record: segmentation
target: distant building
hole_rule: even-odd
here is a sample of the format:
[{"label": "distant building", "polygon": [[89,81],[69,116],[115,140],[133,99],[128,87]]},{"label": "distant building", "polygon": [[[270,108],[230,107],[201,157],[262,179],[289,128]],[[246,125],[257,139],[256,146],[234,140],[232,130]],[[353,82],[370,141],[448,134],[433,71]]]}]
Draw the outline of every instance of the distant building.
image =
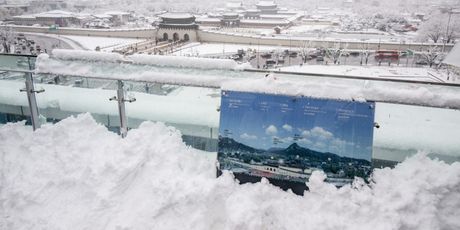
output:
[{"label": "distant building", "polygon": [[239,15],[236,13],[225,13],[222,18],[221,21],[221,26],[226,27],[238,27],[240,26],[240,22]]},{"label": "distant building", "polygon": [[55,11],[50,11],[42,13],[30,15],[26,15],[14,16],[12,19],[12,23],[18,25],[24,25],[29,26],[38,24],[44,26],[57,25],[61,27],[66,27],[72,25],[82,25],[89,15],[81,15],[70,12],[58,10],[53,10]]},{"label": "distant building", "polygon": [[104,14],[110,16],[110,20],[114,26],[118,26],[126,24],[130,19],[131,18],[131,14],[127,12],[119,11],[109,11],[111,12],[107,12]]},{"label": "distant building", "polygon": [[67,8],[67,4],[65,1],[61,0],[35,0],[30,2],[30,5],[32,9],[42,8],[50,10],[66,9]]},{"label": "distant building", "polygon": [[167,13],[160,15],[161,20],[158,26],[159,28],[157,38],[161,40],[184,41],[190,41],[188,40],[196,41],[197,39],[196,30],[198,29],[198,25],[195,21],[195,16],[188,13],[172,12],[171,13]]},{"label": "distant building", "polygon": [[239,1],[231,1],[226,3],[226,8],[228,11],[235,12],[244,11],[245,9],[243,5],[243,2]]},{"label": "distant building", "polygon": [[30,8],[30,6],[29,5],[21,4],[2,4],[4,5],[0,5],[0,8],[3,9],[7,10],[10,15],[13,16],[18,15],[29,12]]},{"label": "distant building", "polygon": [[259,19],[261,14],[261,11],[258,9],[249,9],[244,12],[244,18],[247,19]]},{"label": "distant building", "polygon": [[284,19],[264,20],[257,20],[245,19],[240,21],[240,27],[251,28],[262,28],[273,29],[276,27],[284,28],[288,27],[292,25],[292,22],[288,20]]},{"label": "distant building", "polygon": [[278,8],[277,4],[273,1],[269,0],[270,1],[264,0],[260,1],[256,4],[257,9],[260,10],[261,14],[277,14],[279,9]]}]

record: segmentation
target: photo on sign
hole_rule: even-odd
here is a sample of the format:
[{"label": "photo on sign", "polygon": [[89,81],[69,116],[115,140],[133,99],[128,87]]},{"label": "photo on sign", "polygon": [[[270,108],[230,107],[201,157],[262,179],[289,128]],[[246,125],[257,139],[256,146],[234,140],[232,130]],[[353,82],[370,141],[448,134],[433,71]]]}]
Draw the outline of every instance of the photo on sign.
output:
[{"label": "photo on sign", "polygon": [[218,151],[218,159],[221,170],[228,170],[240,175],[251,177],[262,177],[286,181],[305,183],[314,170],[324,171],[327,175],[327,181],[339,186],[349,183],[356,177],[364,178],[370,175],[372,169],[371,165],[374,117],[374,103],[321,99],[229,91],[223,91],[222,96]]}]

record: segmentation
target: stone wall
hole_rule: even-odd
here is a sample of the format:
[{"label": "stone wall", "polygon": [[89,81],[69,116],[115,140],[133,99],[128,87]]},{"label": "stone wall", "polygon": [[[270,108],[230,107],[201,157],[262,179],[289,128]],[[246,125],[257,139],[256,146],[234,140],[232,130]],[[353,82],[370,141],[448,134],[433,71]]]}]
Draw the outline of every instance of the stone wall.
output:
[{"label": "stone wall", "polygon": [[[349,41],[343,42],[331,40],[322,40],[302,38],[285,38],[264,36],[252,35],[245,35],[228,33],[215,31],[199,30],[198,33],[199,41],[204,42],[213,42],[220,43],[224,42],[229,43],[276,46],[284,46],[296,48],[297,47],[304,47],[306,42],[310,42],[310,48],[319,47],[325,47],[329,48],[338,46],[342,48],[361,50],[363,46],[368,48],[370,50],[376,50],[380,49],[387,50],[401,50],[401,51],[409,49],[417,51],[425,51],[434,44],[412,43],[403,44],[399,43],[379,42],[368,42],[364,43],[360,41]],[[448,44],[445,48],[446,52],[450,51],[454,44]],[[439,43],[436,45],[441,48],[444,45]]]},{"label": "stone wall", "polygon": [[20,26],[7,26],[12,28],[14,31],[19,32],[42,33],[49,34],[64,35],[87,36],[115,37],[122,38],[154,38],[156,34],[156,28],[148,29],[95,29],[73,28],[59,28],[56,30],[52,30],[48,27],[42,27]]}]

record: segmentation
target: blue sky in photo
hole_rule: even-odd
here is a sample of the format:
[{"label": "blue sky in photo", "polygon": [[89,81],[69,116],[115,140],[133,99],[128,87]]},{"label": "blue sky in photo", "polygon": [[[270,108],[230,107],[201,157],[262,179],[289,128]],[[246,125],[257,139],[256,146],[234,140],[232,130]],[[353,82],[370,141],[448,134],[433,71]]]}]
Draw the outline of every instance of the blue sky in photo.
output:
[{"label": "blue sky in photo", "polygon": [[299,97],[228,91],[223,91],[221,107],[220,130],[220,135],[232,138],[239,142],[258,149],[285,148],[295,142],[300,146],[323,152],[329,152],[343,156],[371,160],[374,120],[374,103],[368,103]]}]

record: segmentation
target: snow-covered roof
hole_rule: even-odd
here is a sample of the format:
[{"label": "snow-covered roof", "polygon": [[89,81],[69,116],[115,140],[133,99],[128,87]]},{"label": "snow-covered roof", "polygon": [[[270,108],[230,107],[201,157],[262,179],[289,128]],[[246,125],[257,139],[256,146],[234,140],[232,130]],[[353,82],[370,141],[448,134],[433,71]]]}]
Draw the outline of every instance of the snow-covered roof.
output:
[{"label": "snow-covered roof", "polygon": [[443,63],[450,65],[452,65],[460,68],[460,42],[459,42],[455,44],[455,45],[452,49],[448,54],[444,60]]},{"label": "snow-covered roof", "polygon": [[273,1],[260,1],[255,5],[260,6],[276,6],[276,3]]},{"label": "snow-covered roof", "polygon": [[189,13],[177,12],[170,12],[160,15],[161,18],[167,18],[176,19],[189,18],[194,17],[193,15]]},{"label": "snow-covered roof", "polygon": [[243,6],[243,3],[238,1],[234,2],[230,2],[226,3],[226,7],[229,8],[239,8]]},{"label": "snow-covered roof", "polygon": [[130,15],[130,13],[122,11],[108,11],[110,12],[105,12],[106,15]]},{"label": "snow-covered roof", "polygon": [[249,13],[259,13],[262,12],[258,9],[247,9],[246,12]]},{"label": "snow-covered roof", "polygon": [[197,18],[196,21],[199,22],[220,22],[220,19],[219,18],[215,18],[201,17],[202,18]]},{"label": "snow-covered roof", "polygon": [[33,15],[20,15],[16,16],[13,16],[13,19],[33,19],[37,18]]},{"label": "snow-covered roof", "polygon": [[278,14],[274,15],[276,14],[261,14],[260,17],[263,18],[271,18],[282,19],[286,19],[292,17],[292,15]]},{"label": "snow-covered roof", "polygon": [[17,8],[24,7],[28,7],[31,5],[21,4],[3,4],[5,5],[0,5],[0,7],[5,8]]},{"label": "snow-covered roof", "polygon": [[52,10],[54,11],[50,11],[41,13],[34,15],[37,17],[43,17],[54,18],[71,17],[75,17],[75,14],[71,12],[58,10]]},{"label": "snow-covered roof", "polygon": [[224,13],[223,16],[226,17],[236,17],[240,16],[236,13],[228,12],[226,13]]},{"label": "snow-covered roof", "polygon": [[100,18],[112,18],[112,16],[107,14],[97,14],[92,16],[95,16],[93,17]]},{"label": "snow-covered roof", "polygon": [[241,23],[245,23],[258,24],[275,24],[282,25],[289,24],[289,21],[285,20],[257,20],[249,19],[248,19],[241,20]]}]

